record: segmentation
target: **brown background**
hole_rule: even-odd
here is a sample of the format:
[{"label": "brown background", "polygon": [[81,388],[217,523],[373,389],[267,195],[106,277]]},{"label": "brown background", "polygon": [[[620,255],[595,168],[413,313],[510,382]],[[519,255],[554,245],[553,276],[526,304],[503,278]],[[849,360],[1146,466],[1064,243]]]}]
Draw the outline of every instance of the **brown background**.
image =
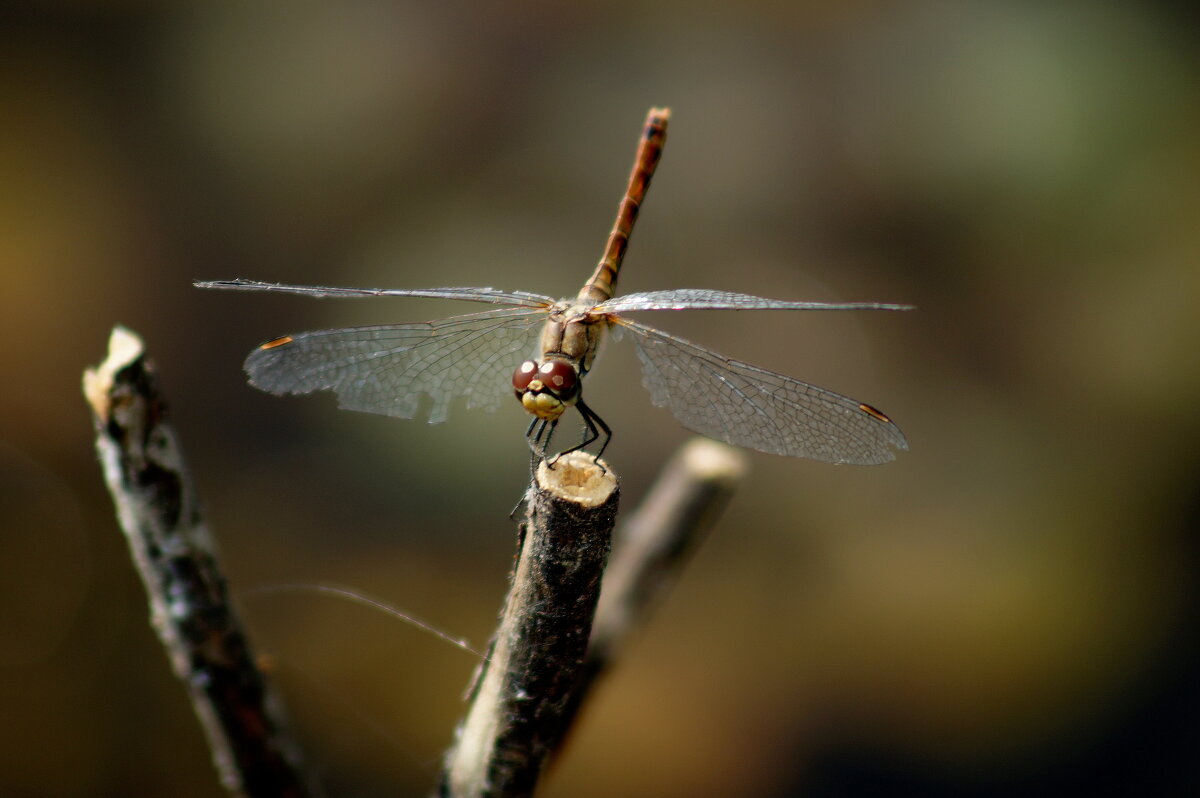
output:
[{"label": "brown background", "polygon": [[[239,362],[255,343],[288,331],[429,318],[476,308],[421,300],[342,302],[197,292],[192,279],[234,278],[372,286],[487,285],[569,295],[599,257],[647,107],[672,106],[670,141],[630,249],[623,291],[702,286],[793,299],[913,302],[915,314],[685,314],[653,321],[706,345],[877,404],[905,428],[913,450],[889,466],[856,470],[753,454],[753,478],[589,711],[545,796],[644,796],[1189,794],[1197,788],[1197,564],[1200,295],[1200,129],[1195,12],[1160,3],[457,3],[424,3],[54,3],[0,15],[0,789],[4,795],[219,795],[199,732],[146,623],[146,608],[102,487],[78,379],[119,321],[141,332],[156,359],[233,581],[260,648],[271,653],[311,757],[336,795],[425,795],[460,709],[473,658],[395,619],[287,585],[347,584],[483,646],[497,610],[514,541],[507,513],[525,483],[524,417],[516,403],[493,415],[459,410],[441,427],[336,411],[329,396],[277,400],[245,386]],[[590,402],[616,430],[609,454],[631,508],[686,433],[647,401],[630,349],[616,343],[588,382]]]}]

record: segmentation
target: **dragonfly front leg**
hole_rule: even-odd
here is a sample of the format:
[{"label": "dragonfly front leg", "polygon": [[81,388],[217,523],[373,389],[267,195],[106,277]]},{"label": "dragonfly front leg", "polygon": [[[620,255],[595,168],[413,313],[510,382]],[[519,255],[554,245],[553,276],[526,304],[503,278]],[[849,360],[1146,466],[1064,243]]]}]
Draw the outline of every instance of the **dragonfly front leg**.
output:
[{"label": "dragonfly front leg", "polygon": [[560,457],[566,454],[583,449],[603,436],[604,440],[599,450],[594,457],[594,461],[598,461],[611,439],[611,430],[605,422],[580,399],[578,399],[575,406],[579,411],[586,425],[584,440],[579,444],[561,452],[555,456],[555,462]]},{"label": "dragonfly front leg", "polygon": [[[531,470],[536,468],[537,462],[545,460],[554,431],[557,425],[557,419],[551,419],[534,418],[527,429],[526,436],[531,452]],[[553,463],[549,462],[550,467],[553,467]]]}]

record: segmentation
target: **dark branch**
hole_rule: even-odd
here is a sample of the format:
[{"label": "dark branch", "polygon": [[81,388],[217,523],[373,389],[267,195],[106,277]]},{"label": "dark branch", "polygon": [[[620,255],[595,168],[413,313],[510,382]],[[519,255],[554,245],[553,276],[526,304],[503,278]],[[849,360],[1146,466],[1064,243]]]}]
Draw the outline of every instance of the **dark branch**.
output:
[{"label": "dark branch", "polygon": [[616,476],[586,453],[578,452],[559,457],[552,470],[543,461],[527,494],[527,511],[519,532],[520,549],[500,625],[472,689],[467,716],[456,732],[456,741],[446,758],[439,795],[460,798],[531,795],[546,760],[566,730],[564,713],[572,699],[586,651],[599,594],[601,577],[608,555],[619,494]]},{"label": "dark branch", "polygon": [[112,332],[107,360],[84,374],[84,392],[94,415],[97,452],[135,565],[145,585],[151,609],[151,623],[165,647],[176,674],[186,686],[195,711],[205,731],[222,784],[232,793],[253,796],[306,796],[315,792],[299,772],[297,750],[282,731],[280,706],[255,667],[248,645],[229,600],[209,530],[203,521],[192,485],[151,364],[146,360],[141,339],[120,326]]}]

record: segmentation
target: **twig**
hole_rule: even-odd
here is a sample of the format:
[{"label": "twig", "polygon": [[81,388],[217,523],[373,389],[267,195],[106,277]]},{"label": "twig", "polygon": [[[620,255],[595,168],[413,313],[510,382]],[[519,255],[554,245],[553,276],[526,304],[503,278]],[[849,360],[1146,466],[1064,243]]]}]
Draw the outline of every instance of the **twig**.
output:
[{"label": "twig", "polygon": [[169,424],[152,365],[146,360],[141,339],[130,331],[118,326],[112,333],[106,361],[84,373],[84,393],[93,412],[97,450],[120,523],[149,597],[152,623],[179,678],[187,687],[191,701],[208,740],[221,783],[231,793],[252,796],[308,796],[315,792],[298,770],[299,753],[282,731],[281,708],[258,672],[229,600],[209,530],[203,520],[173,428]]},{"label": "twig", "polygon": [[438,795],[444,798],[510,797],[531,795],[545,761],[565,730],[563,712],[570,702],[585,655],[604,566],[608,556],[619,494],[616,476],[581,451],[560,457],[550,470],[543,461],[527,495],[527,512],[520,529],[519,553],[500,625],[472,689],[467,716],[457,731],[455,745],[447,755]]},{"label": "twig", "polygon": [[741,450],[704,438],[693,439],[669,462],[636,513],[621,528],[614,544],[580,681],[564,713],[564,726],[569,727],[594,683],[617,657],[633,631],[641,627],[660,599],[674,583],[690,552],[697,546],[717,520],[747,471],[747,457]]}]

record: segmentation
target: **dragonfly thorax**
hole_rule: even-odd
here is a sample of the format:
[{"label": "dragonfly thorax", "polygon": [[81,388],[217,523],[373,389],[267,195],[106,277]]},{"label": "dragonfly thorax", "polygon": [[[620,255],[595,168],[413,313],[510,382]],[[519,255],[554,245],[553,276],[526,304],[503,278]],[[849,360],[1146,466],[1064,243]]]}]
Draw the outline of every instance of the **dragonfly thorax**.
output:
[{"label": "dragonfly thorax", "polygon": [[556,421],[570,405],[574,405],[580,397],[581,380],[578,368],[571,361],[558,357],[550,357],[540,363],[534,360],[526,360],[517,367],[513,374],[512,381],[516,397],[528,412],[541,419],[549,421]]},{"label": "dragonfly thorax", "polygon": [[552,307],[541,335],[539,349],[545,363],[553,358],[561,358],[575,364],[575,369],[580,377],[588,373],[610,322],[607,314],[592,312],[596,304],[582,301],[562,300]]}]

